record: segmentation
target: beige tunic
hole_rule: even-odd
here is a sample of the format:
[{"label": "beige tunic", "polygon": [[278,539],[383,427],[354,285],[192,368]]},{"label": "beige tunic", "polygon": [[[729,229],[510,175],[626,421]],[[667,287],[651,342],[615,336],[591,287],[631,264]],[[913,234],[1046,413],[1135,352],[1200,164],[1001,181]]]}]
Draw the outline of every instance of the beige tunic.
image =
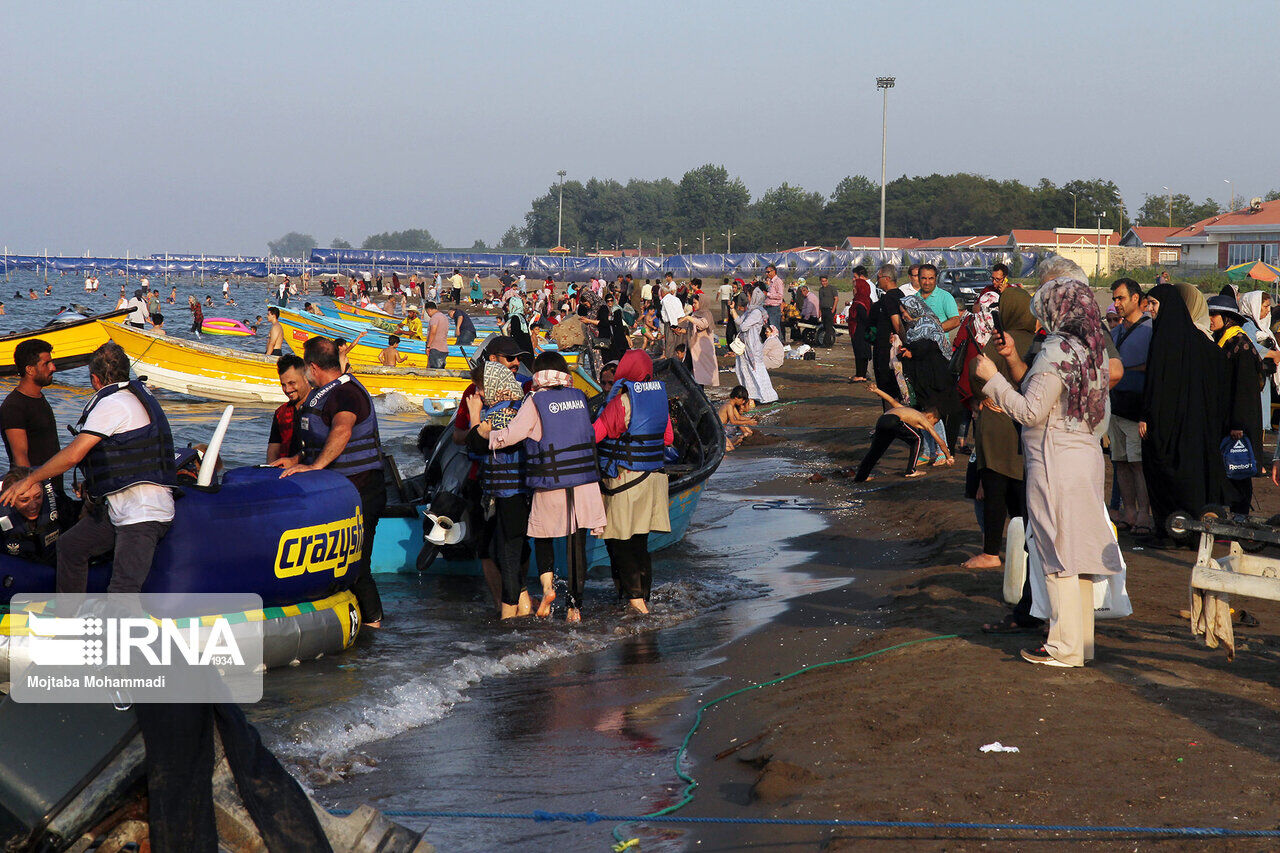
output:
[{"label": "beige tunic", "polygon": [[1024,453],[1028,519],[1045,574],[1097,576],[1117,574],[1123,570],[1122,557],[1106,516],[1104,490],[1105,468],[1099,439],[1090,433],[1068,431],[1061,415],[1067,389],[1060,378],[1048,372],[1031,376],[1021,394],[999,373],[985,384],[983,391],[1017,422],[1023,424],[1022,440]]},{"label": "beige tunic", "polygon": [[[576,486],[572,489],[536,490],[533,494],[527,535],[536,538],[555,538],[569,535],[580,529],[588,529],[596,536],[602,532],[606,522],[605,509],[598,482]],[[491,432],[489,439],[491,449],[498,449],[515,444],[527,438],[537,441],[543,436],[540,416],[530,394],[507,427]]]},{"label": "beige tunic", "polygon": [[714,317],[708,309],[701,309],[688,316],[685,321],[691,328],[689,348],[693,366],[694,381],[703,386],[719,386],[719,371],[715,349],[716,337]]}]

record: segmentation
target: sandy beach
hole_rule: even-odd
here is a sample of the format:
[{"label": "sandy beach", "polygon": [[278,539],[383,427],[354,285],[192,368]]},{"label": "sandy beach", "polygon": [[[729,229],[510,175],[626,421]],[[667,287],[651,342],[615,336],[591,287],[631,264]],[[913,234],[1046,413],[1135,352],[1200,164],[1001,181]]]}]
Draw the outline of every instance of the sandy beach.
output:
[{"label": "sandy beach", "polygon": [[[846,383],[853,361],[846,345],[818,352],[817,362],[788,361],[772,376],[785,405],[765,417],[762,442],[736,453],[795,460],[806,472],[758,486],[760,494],[788,495],[825,516],[827,529],[793,539],[789,547],[814,554],[803,570],[822,576],[848,576],[848,585],[792,600],[788,609],[765,627],[723,649],[724,662],[711,670],[724,678],[697,698],[699,702],[821,662],[850,657],[908,641],[953,634],[861,662],[825,668],[732,699],[711,710],[691,746],[691,774],[700,782],[694,802],[680,813],[703,816],[821,818],[903,821],[1275,828],[1273,783],[1280,751],[1269,728],[1279,713],[1280,606],[1255,599],[1231,602],[1259,618],[1258,628],[1236,627],[1236,661],[1194,639],[1184,618],[1193,551],[1143,550],[1122,534],[1133,616],[1098,623],[1098,659],[1082,670],[1045,669],[1021,662],[1017,650],[1039,644],[1037,635],[984,635],[979,627],[1002,616],[1001,570],[963,570],[959,564],[981,548],[972,503],[963,497],[964,457],[917,480],[902,479],[903,449],[890,451],[872,483],[857,485],[839,474],[860,459],[881,406],[863,386]],[[1065,841],[1112,849],[1262,848],[1261,840],[1215,841],[1135,835],[881,829],[715,827],[696,832],[701,850],[881,848],[968,850],[983,848],[1056,849]],[[1280,511],[1277,489],[1258,480],[1262,516]],[[996,741],[1019,748],[1018,753],[981,753],[979,747]]]}]

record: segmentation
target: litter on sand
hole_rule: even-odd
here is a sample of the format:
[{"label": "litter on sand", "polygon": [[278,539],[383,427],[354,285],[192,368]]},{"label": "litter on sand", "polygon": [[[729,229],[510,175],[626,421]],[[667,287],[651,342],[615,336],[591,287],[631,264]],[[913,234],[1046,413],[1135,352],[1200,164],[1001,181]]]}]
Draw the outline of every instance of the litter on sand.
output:
[{"label": "litter on sand", "polygon": [[997,741],[980,747],[980,751],[985,753],[994,752],[1000,752],[1017,753],[1021,750],[1015,746],[1005,746]]}]

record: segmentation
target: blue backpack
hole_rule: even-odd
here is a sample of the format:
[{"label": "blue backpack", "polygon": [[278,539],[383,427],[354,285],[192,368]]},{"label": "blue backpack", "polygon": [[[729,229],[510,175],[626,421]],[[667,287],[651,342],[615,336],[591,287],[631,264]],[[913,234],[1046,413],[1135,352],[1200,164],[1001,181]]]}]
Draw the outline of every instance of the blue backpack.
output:
[{"label": "blue backpack", "polygon": [[1260,473],[1251,443],[1246,435],[1238,439],[1224,438],[1220,445],[1227,477],[1234,480],[1247,479],[1256,476]]}]

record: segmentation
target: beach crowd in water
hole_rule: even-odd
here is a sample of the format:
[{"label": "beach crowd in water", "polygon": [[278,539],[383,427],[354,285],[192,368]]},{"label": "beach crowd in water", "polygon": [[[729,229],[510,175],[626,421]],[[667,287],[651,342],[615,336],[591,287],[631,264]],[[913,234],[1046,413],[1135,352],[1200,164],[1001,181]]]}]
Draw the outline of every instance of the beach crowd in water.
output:
[{"label": "beach crowd in water", "polygon": [[[964,307],[940,284],[933,264],[911,265],[903,282],[895,265],[857,269],[846,301],[825,276],[786,283],[773,266],[757,280],[597,279],[557,291],[556,282],[505,274],[487,291],[478,275],[374,276],[276,281],[278,304],[315,291],[406,317],[397,331],[447,350],[450,325],[462,344],[476,335],[464,305],[499,314],[503,333],[477,367],[454,424],[455,440],[473,453],[483,492],[485,574],[504,617],[547,614],[556,595],[552,575],[542,574],[543,597],[535,604],[523,587],[520,566],[528,562],[526,531],[536,542],[540,565],[554,566],[553,539],[566,539],[569,563],[569,619],[580,619],[587,531],[605,535],[620,598],[645,613],[652,580],[646,536],[669,529],[663,455],[673,440],[664,387],[653,378],[653,358],[680,359],[717,404],[730,451],[759,429],[758,415],[779,400],[768,372],[848,335],[855,370],[847,382],[866,386],[884,407],[853,480],[867,482],[890,447],[905,445],[908,479],[968,455],[965,489],[983,536],[983,549],[963,565],[971,570],[1003,567],[1006,523],[1021,519],[1031,563],[1019,602],[1003,620],[983,627],[993,633],[1045,632],[1045,642],[1021,653],[1031,663],[1077,668],[1093,657],[1094,584],[1125,598],[1119,535],[1150,548],[1188,548],[1192,541],[1169,533],[1168,518],[1177,511],[1246,515],[1251,508],[1254,478],[1265,473],[1263,434],[1269,428],[1279,359],[1269,293],[1228,287],[1212,297],[1163,273],[1153,286],[1118,277],[1101,300],[1083,270],[1069,259],[1053,256],[1039,263],[1034,291],[1012,280],[1005,264],[994,264],[989,284]],[[549,339],[561,349],[599,349],[610,402],[592,423],[559,351],[542,348]],[[135,310],[128,321],[162,327],[158,294],[144,281],[131,300],[121,287],[121,306]],[[523,439],[579,448],[565,458],[524,458]],[[718,325],[724,325],[735,382],[726,396],[720,389]],[[193,330],[198,332],[201,304],[192,298]],[[603,468],[586,465],[599,443]],[[1112,489],[1106,494],[1106,450],[1111,458]],[[382,363],[399,363],[394,340]],[[1280,486],[1280,469],[1272,459],[1271,479]],[[233,305],[229,280],[223,287],[224,302]]]}]

